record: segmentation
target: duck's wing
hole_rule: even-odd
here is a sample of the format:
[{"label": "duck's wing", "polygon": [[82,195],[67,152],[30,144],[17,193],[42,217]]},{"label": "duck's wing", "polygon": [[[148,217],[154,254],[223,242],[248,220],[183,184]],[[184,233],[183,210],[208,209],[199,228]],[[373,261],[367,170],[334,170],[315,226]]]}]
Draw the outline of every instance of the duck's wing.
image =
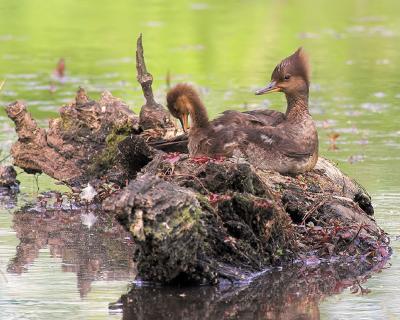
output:
[{"label": "duck's wing", "polygon": [[273,110],[258,110],[242,112],[230,110],[223,112],[221,116],[212,121],[212,125],[218,132],[228,126],[241,127],[254,127],[271,126],[275,126],[282,122],[285,118],[285,115],[283,113]]},{"label": "duck's wing", "polygon": [[300,142],[295,132],[284,130],[279,126],[277,127],[268,126],[260,128],[245,128],[241,130],[245,133],[244,140],[244,145],[250,146],[250,149],[258,149],[267,153],[273,156],[274,154],[294,159],[299,159],[309,157],[313,155],[315,151],[315,144],[308,141]]},{"label": "duck's wing", "polygon": [[277,125],[286,119],[286,117],[284,113],[274,110],[253,110],[251,111],[247,111],[242,113],[247,115],[255,117],[258,121],[262,122],[264,126],[275,126]]}]

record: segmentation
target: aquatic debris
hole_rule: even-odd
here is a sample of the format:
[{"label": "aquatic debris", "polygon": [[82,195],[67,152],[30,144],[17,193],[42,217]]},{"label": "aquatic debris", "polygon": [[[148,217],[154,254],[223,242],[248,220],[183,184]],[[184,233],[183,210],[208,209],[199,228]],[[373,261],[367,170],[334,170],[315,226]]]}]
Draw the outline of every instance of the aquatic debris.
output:
[{"label": "aquatic debris", "polygon": [[365,138],[366,139],[361,139],[355,142],[356,143],[360,145],[365,145],[369,144],[369,140]]},{"label": "aquatic debris", "polygon": [[347,160],[350,164],[352,164],[363,161],[365,158],[365,156],[363,155],[354,155],[350,156]]},{"label": "aquatic debris", "polygon": [[[147,102],[141,110],[139,125],[137,117],[133,117],[126,106],[106,92],[98,102],[90,100],[82,88],[78,91],[75,102],[61,109],[61,118],[53,120],[48,131],[37,126],[22,104],[16,103],[10,106],[7,111],[16,124],[19,141],[12,149],[14,160],[18,160],[32,172],[41,172],[50,165],[50,174],[73,187],[87,186],[78,197],[87,201],[100,200],[94,193],[100,191],[99,184],[110,183],[104,194],[114,193],[101,203],[130,232],[136,248],[129,251],[134,254],[139,278],[160,283],[181,284],[215,284],[222,279],[243,281],[253,274],[271,267],[290,265],[300,253],[313,265],[313,255],[320,259],[342,254],[339,258],[351,260],[355,254],[369,253],[374,259],[384,255],[386,248],[376,250],[375,245],[382,232],[370,216],[373,212],[370,197],[361,186],[345,175],[332,163],[320,157],[314,170],[294,176],[282,175],[276,172],[260,170],[246,162],[232,159],[191,158],[187,156],[166,156],[152,147],[142,135],[145,130],[160,130],[161,134],[157,142],[163,140],[165,130],[169,127],[163,108],[155,102],[151,87],[152,77],[145,69],[141,37],[137,44],[137,75]],[[87,170],[92,154],[109,159],[110,148],[124,158],[124,166],[114,162],[107,165],[106,170]],[[88,211],[79,219],[87,225],[92,226],[96,217]],[[368,229],[344,229],[356,225],[368,225]],[[114,192],[111,183],[115,183],[124,189]],[[71,169],[76,169],[76,180],[71,174]],[[15,156],[16,147],[21,160]],[[32,148],[37,152],[32,157]]]},{"label": "aquatic debris", "polygon": [[17,174],[13,166],[0,166],[0,187],[12,189],[18,189],[19,185],[19,181],[16,179],[17,175]]},{"label": "aquatic debris", "polygon": [[53,71],[53,76],[58,79],[61,80],[64,78],[65,74],[65,69],[66,65],[65,64],[65,60],[64,58],[60,58],[55,69]]},{"label": "aquatic debris", "polygon": [[316,126],[319,128],[321,128],[326,129],[336,125],[337,121],[335,120],[329,119],[325,119],[327,120],[319,121],[314,121],[316,122]]},{"label": "aquatic debris", "polygon": [[200,3],[192,3],[190,7],[191,7],[192,10],[205,10],[209,8],[209,5],[207,3],[203,3],[199,2]]},{"label": "aquatic debris", "polygon": [[173,164],[180,160],[181,154],[177,152],[171,152],[173,153],[168,153],[164,155],[163,154],[163,159],[170,163],[171,164]]},{"label": "aquatic debris", "polygon": [[298,34],[298,37],[301,39],[313,39],[320,38],[320,35],[316,33],[306,32],[302,32]]},{"label": "aquatic debris", "polygon": [[90,211],[89,213],[85,214],[81,214],[81,218],[82,224],[86,226],[90,229],[95,223],[97,221],[97,217]]},{"label": "aquatic debris", "polygon": [[88,183],[87,187],[84,188],[80,194],[80,199],[89,202],[91,202],[97,194],[97,193],[93,186],[89,183]]},{"label": "aquatic debris", "polygon": [[164,22],[160,21],[148,21],[146,24],[146,26],[153,28],[162,27],[164,24]]},{"label": "aquatic debris", "polygon": [[383,98],[387,95],[383,92],[377,92],[373,94],[376,98]]},{"label": "aquatic debris", "polygon": [[338,149],[337,144],[336,146],[336,141],[340,136],[340,134],[336,132],[333,132],[328,135],[330,143],[329,147],[330,148],[328,149],[333,151]]},{"label": "aquatic debris", "polygon": [[386,65],[390,64],[391,61],[388,59],[378,59],[377,61],[376,59],[376,64],[381,65]]}]

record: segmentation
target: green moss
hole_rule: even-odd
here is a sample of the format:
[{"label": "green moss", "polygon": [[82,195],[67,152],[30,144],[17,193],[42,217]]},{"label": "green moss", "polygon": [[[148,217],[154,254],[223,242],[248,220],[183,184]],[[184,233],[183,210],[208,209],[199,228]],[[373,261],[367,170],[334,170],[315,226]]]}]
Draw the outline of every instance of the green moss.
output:
[{"label": "green moss", "polygon": [[200,220],[201,213],[201,209],[190,205],[179,210],[170,215],[166,222],[162,223],[155,222],[155,223],[148,222],[148,225],[144,227],[144,234],[147,236],[151,234],[154,238],[158,240],[162,240],[167,237],[172,236],[176,238],[179,238],[182,232],[188,231],[192,233],[198,231],[198,227],[197,226]]},{"label": "green moss", "polygon": [[129,125],[113,128],[111,132],[107,136],[105,140],[105,146],[103,150],[99,153],[94,156],[88,169],[92,174],[98,173],[100,174],[106,170],[112,167],[115,163],[117,152],[117,148],[119,143],[129,136],[132,132],[132,129]]}]

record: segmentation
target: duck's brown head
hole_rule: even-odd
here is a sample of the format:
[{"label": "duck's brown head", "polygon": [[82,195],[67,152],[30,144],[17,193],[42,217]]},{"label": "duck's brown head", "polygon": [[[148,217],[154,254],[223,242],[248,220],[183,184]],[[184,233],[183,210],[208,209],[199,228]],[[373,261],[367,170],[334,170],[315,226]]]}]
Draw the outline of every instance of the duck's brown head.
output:
[{"label": "duck's brown head", "polygon": [[310,79],[310,69],[308,61],[308,56],[301,47],[291,55],[280,62],[275,68],[271,76],[271,82],[267,86],[256,91],[255,94],[258,95],[265,94],[271,92],[283,92],[287,95],[302,94],[308,94]]},{"label": "duck's brown head", "polygon": [[186,132],[189,128],[189,115],[191,115],[192,125],[196,127],[200,127],[208,125],[208,118],[206,110],[197,92],[191,85],[182,83],[177,85],[169,90],[167,94],[167,106],[171,114],[180,121],[184,131]]}]

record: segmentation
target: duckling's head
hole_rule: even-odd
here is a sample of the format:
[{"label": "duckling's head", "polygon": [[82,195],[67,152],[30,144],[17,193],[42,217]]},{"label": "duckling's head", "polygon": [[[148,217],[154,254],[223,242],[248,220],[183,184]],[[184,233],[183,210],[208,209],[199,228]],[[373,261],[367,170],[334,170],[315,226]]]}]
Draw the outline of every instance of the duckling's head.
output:
[{"label": "duckling's head", "polygon": [[301,46],[298,50],[288,57],[282,60],[275,68],[271,76],[271,82],[267,86],[256,91],[255,94],[260,95],[272,92],[283,92],[287,95],[308,94],[310,74],[310,69],[308,61],[308,57]]},{"label": "duckling's head", "polygon": [[184,84],[179,84],[174,87],[168,91],[167,96],[167,107],[172,115],[180,121],[182,127],[185,132],[189,129],[189,115],[191,110],[191,106],[189,98],[193,94],[194,90],[190,85]]}]

